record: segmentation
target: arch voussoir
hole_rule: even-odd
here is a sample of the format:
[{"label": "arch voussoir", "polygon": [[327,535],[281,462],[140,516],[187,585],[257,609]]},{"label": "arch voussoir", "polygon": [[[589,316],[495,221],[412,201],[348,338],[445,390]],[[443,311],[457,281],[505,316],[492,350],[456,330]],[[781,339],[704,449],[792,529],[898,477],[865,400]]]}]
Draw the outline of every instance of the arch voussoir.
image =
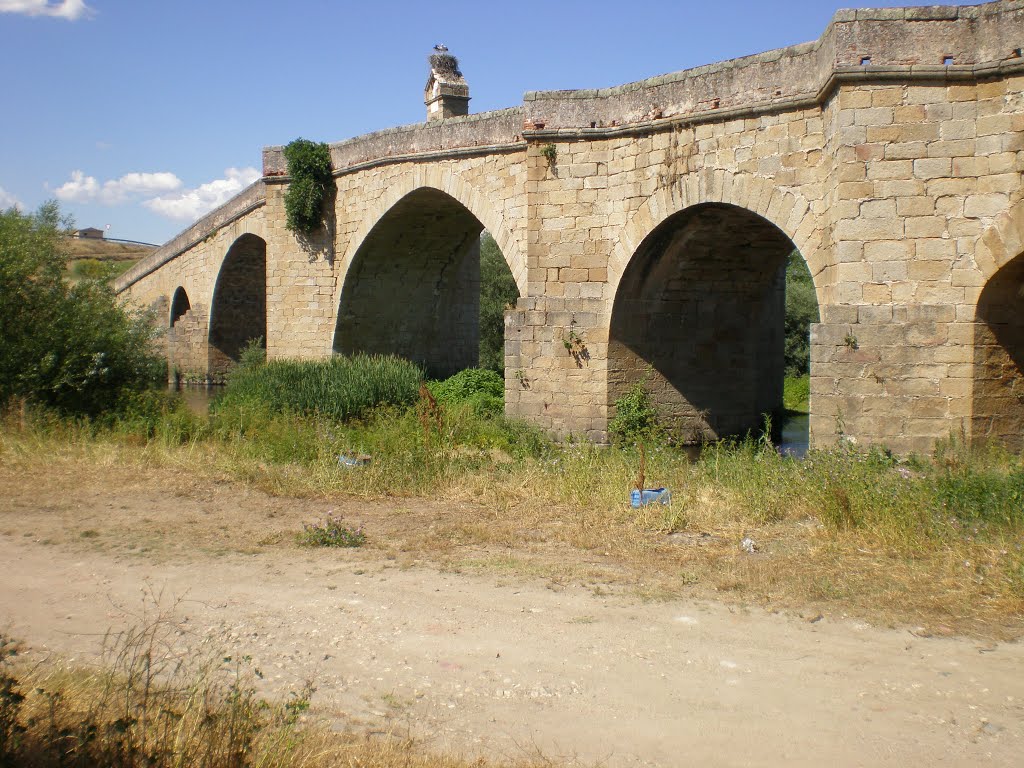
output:
[{"label": "arch voussoir", "polygon": [[344,285],[355,255],[378,222],[403,199],[419,189],[433,189],[448,195],[464,207],[490,232],[497,242],[516,281],[521,295],[526,295],[526,260],[520,244],[511,234],[501,208],[493,204],[490,198],[460,176],[451,168],[433,168],[431,172],[417,167],[412,173],[398,175],[365,211],[355,232],[348,242],[341,262],[343,272],[339,277],[339,285]]},{"label": "arch voussoir", "polygon": [[[659,188],[646,199],[628,219],[609,259],[607,297],[615,296],[622,275],[633,255],[647,236],[668,217],[691,206],[706,203],[721,203],[750,211],[769,221],[790,238],[806,260],[813,275],[820,275],[825,265],[825,258],[820,237],[812,236],[817,230],[816,217],[808,201],[796,191],[779,189],[772,180],[750,174],[705,169],[680,180],[669,188]],[[815,285],[818,296],[822,296],[822,287],[816,278]]]}]

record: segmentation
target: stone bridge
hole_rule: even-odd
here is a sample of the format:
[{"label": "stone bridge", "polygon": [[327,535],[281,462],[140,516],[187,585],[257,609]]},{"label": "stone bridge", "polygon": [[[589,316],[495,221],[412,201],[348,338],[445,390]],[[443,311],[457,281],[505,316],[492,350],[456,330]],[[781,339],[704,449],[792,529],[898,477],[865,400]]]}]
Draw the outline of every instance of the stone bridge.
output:
[{"label": "stone bridge", "polygon": [[664,416],[693,441],[742,432],[781,403],[785,261],[798,248],[812,273],[822,321],[811,328],[811,441],[822,446],[845,436],[902,451],[925,450],[952,433],[972,441],[999,440],[1021,449],[1024,432],[1024,0],[1004,0],[981,5],[839,11],[817,41],[606,89],[526,93],[521,107],[467,115],[468,90],[458,71],[432,70],[427,89],[428,121],[330,144],[336,194],[323,231],[302,240],[285,228],[283,194],[289,182],[280,146],[263,150],[263,178],[120,277],[116,289],[132,301],[159,309],[172,367],[204,376],[220,376],[249,338],[264,337],[269,358],[315,358],[358,351],[395,353],[420,361],[437,376],[477,363],[480,234],[485,228],[496,240],[517,282],[521,298],[506,313],[506,410],[560,435],[572,433],[603,441],[616,398],[641,381]]}]

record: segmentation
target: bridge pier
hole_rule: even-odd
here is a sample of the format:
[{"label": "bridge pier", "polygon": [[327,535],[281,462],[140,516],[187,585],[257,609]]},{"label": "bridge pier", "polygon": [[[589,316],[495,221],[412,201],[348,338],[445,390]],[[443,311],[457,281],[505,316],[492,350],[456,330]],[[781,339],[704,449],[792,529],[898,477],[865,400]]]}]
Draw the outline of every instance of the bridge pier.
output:
[{"label": "bridge pier", "polygon": [[208,315],[202,306],[191,307],[173,321],[167,333],[168,370],[170,383],[176,384],[183,380],[200,381],[204,383],[210,381],[209,350],[209,326]]},{"label": "bridge pier", "polygon": [[938,439],[971,438],[972,342],[974,323],[958,320],[955,307],[945,305],[882,306],[830,306],[822,309],[822,323],[812,326],[811,435],[815,445],[824,446],[846,437],[864,445],[881,443],[901,452],[928,452]]},{"label": "bridge pier", "polygon": [[505,381],[506,413],[539,424],[558,437],[576,436],[599,442],[607,441],[608,312],[605,303],[597,299],[538,297],[527,297],[518,299],[516,308],[505,312]]}]

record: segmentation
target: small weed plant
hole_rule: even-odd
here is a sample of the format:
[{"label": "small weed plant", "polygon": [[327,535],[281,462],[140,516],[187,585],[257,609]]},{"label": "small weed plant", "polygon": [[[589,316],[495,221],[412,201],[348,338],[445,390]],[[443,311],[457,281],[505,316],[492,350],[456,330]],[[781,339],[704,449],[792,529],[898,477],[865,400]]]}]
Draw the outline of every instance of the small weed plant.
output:
[{"label": "small weed plant", "polygon": [[341,517],[330,512],[324,519],[311,523],[303,523],[303,529],[297,536],[298,543],[303,546],[310,547],[330,547],[357,548],[366,543],[366,537],[361,527],[353,529],[345,525]]},{"label": "small weed plant", "polygon": [[642,383],[635,383],[627,393],[615,401],[615,415],[609,422],[608,429],[612,442],[618,446],[631,446],[639,442],[656,442],[663,436],[657,420],[657,414]]}]

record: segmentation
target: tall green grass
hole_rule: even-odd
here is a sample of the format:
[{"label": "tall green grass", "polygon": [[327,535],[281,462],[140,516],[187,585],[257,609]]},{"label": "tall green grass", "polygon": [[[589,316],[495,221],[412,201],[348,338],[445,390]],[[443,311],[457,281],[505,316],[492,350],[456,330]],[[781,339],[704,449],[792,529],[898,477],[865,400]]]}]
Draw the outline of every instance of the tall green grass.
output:
[{"label": "tall green grass", "polygon": [[361,417],[374,408],[383,405],[403,406],[415,402],[423,372],[413,363],[396,357],[372,355],[356,355],[351,357],[336,356],[326,360],[311,361],[277,360],[255,365],[239,366],[231,376],[226,392],[215,404],[214,411],[225,411],[246,407],[254,407],[275,413],[317,414],[341,421]]}]

